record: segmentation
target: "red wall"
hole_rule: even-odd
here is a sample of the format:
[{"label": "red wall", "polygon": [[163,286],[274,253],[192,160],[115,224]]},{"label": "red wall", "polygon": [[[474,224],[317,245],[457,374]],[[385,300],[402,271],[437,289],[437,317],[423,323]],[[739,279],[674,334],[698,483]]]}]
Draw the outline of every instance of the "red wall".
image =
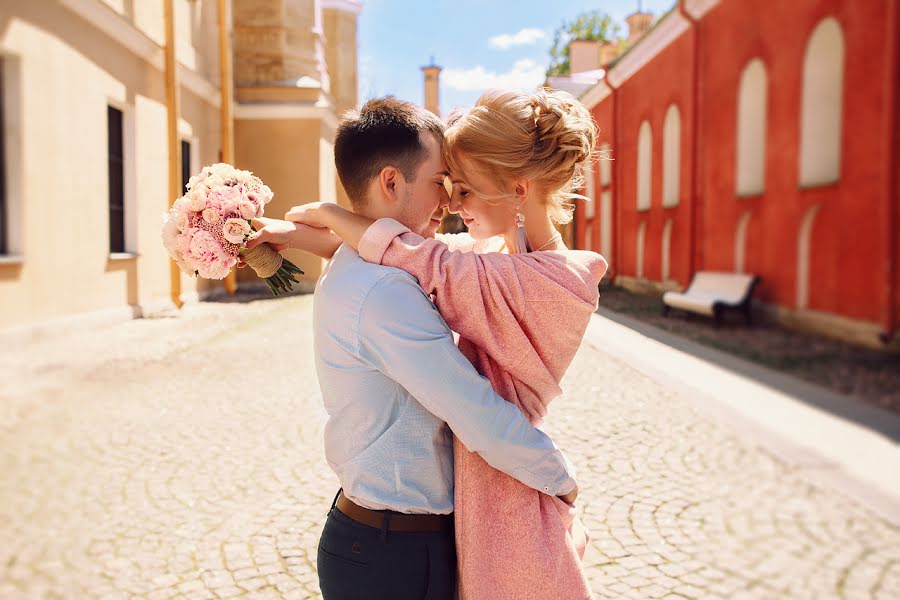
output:
[{"label": "red wall", "polygon": [[[900,248],[894,243],[893,266],[887,223],[897,224],[900,213],[896,191],[890,199],[893,138],[886,134],[887,126],[897,130],[898,99],[890,97],[890,73],[898,26],[896,0],[801,0],[767,3],[765,9],[745,0],[724,0],[699,22],[700,122],[694,127],[694,68],[696,31],[693,26],[629,78],[616,93],[592,108],[603,139],[614,139],[614,237],[613,273],[636,276],[636,242],[639,223],[647,221],[643,277],[655,281],[661,280],[661,246],[665,221],[674,218],[669,277],[686,286],[691,277],[690,244],[692,149],[696,134],[699,162],[698,198],[695,205],[697,233],[695,270],[734,270],[734,243],[738,221],[747,209],[752,211],[746,246],[746,270],[763,277],[758,292],[762,300],[788,307],[796,307],[798,235],[805,214],[812,206],[821,205],[812,229],[809,308],[862,320],[882,322],[891,309],[900,321]],[[837,18],[845,35],[846,63],[844,81],[841,178],[837,184],[809,189],[799,189],[799,148],[803,61],[809,37],[820,21],[829,16]],[[768,74],[768,119],[766,137],[766,191],[760,196],[739,199],[735,193],[737,104],[739,80],[746,63],[757,56],[763,60]],[[681,112],[681,201],[677,208],[662,209],[663,124],[666,111],[674,101]],[[648,118],[653,132],[652,209],[637,212],[637,142],[640,123]],[[893,307],[888,305],[888,267],[895,271]],[[599,244],[599,218],[589,225],[598,228],[594,238]],[[891,218],[890,201],[896,204]]]}]

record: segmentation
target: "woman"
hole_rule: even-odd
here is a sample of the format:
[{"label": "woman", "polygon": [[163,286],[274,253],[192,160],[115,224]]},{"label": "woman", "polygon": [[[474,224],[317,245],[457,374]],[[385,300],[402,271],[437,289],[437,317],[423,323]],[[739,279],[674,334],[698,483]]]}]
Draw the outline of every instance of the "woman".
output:
[{"label": "woman", "polygon": [[[490,381],[497,393],[520,408],[537,425],[547,415],[547,404],[561,393],[559,383],[574,356],[597,303],[599,283],[608,266],[597,253],[567,250],[554,224],[569,222],[579,171],[591,161],[595,139],[594,125],[587,110],[567,93],[542,91],[531,93],[493,91],[482,96],[471,111],[457,118],[446,131],[444,151],[453,182],[450,211],[461,215],[470,233],[424,239],[393,220],[383,219],[375,222],[331,204],[316,204],[293,208],[286,218],[309,226],[330,228],[366,260],[407,270],[430,295],[450,327],[460,335],[459,348]],[[569,505],[557,498],[538,493],[495,469],[455,441],[455,515],[461,597],[465,599],[572,599],[592,597],[580,563],[587,537]]]}]

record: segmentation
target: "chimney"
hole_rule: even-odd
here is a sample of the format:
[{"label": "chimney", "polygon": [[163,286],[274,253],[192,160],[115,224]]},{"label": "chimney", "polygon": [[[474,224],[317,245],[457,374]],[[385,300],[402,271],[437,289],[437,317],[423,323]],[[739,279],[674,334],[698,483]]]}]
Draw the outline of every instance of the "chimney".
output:
[{"label": "chimney", "polygon": [[424,76],[424,105],[426,109],[440,117],[439,100],[439,78],[442,68],[436,65],[432,56],[431,64],[422,68]]},{"label": "chimney", "polygon": [[601,68],[605,68],[619,55],[618,44],[611,42],[602,42],[600,48],[600,57],[599,59]]},{"label": "chimney", "polygon": [[651,28],[653,17],[652,13],[647,13],[639,11],[629,15],[626,19],[629,29],[627,44],[631,45],[647,32]]},{"label": "chimney", "polygon": [[596,70],[601,67],[600,60],[600,42],[595,40],[579,40],[577,39],[570,42],[570,73],[573,74]]}]

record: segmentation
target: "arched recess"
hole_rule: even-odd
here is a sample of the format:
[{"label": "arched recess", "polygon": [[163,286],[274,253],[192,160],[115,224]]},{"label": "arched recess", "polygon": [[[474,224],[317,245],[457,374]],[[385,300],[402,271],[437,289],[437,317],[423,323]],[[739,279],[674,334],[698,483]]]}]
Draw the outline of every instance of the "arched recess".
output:
[{"label": "arched recess", "polygon": [[672,103],[667,110],[664,123],[663,140],[663,207],[678,207],[680,196],[680,179],[681,119],[678,106]]},{"label": "arched recess", "polygon": [[766,145],[768,77],[764,62],[756,57],[746,65],[741,76],[738,94],[737,121],[736,174],[736,196],[750,196],[762,194],[765,190],[765,167]]},{"label": "arched recess", "polygon": [[843,103],[845,56],[845,44],[843,31],[838,21],[831,16],[820,21],[811,35],[806,48],[803,70],[801,113],[799,183],[803,188],[836,183],[840,178],[841,144],[843,118]]},{"label": "arched recess", "polygon": [[651,208],[652,182],[652,129],[649,121],[644,121],[640,126],[638,138],[637,191],[637,210],[648,210]]},{"label": "arched recess", "polygon": [[752,210],[747,210],[741,216],[738,222],[735,234],[734,261],[734,271],[737,273],[744,273],[746,266],[746,245],[747,233],[751,219],[752,214]]},{"label": "arched recess", "polygon": [[808,209],[804,215],[798,232],[797,243],[796,288],[796,307],[802,309],[808,308],[810,286],[812,285],[810,268],[812,253],[811,242],[814,223],[822,205],[816,204]]},{"label": "arched recess", "polygon": [[636,278],[644,278],[644,263],[646,226],[646,222],[642,221],[638,229],[636,244]]},{"label": "arched recess", "polygon": [[661,281],[667,281],[670,279],[671,253],[671,242],[674,219],[669,217],[664,226],[662,241],[662,264]]}]

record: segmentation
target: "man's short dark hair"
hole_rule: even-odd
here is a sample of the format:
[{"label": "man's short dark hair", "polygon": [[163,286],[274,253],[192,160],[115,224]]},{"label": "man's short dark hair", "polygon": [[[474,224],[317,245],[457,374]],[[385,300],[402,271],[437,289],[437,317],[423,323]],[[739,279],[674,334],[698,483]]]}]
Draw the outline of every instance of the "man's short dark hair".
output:
[{"label": "man's short dark hair", "polygon": [[419,135],[424,132],[435,133],[440,144],[443,139],[444,125],[435,115],[416,105],[389,96],[367,101],[359,111],[352,111],[345,114],[337,130],[334,146],[335,164],[339,178],[353,206],[359,208],[365,204],[370,183],[388,165],[398,169],[408,181],[414,181],[417,170],[428,155]]}]

